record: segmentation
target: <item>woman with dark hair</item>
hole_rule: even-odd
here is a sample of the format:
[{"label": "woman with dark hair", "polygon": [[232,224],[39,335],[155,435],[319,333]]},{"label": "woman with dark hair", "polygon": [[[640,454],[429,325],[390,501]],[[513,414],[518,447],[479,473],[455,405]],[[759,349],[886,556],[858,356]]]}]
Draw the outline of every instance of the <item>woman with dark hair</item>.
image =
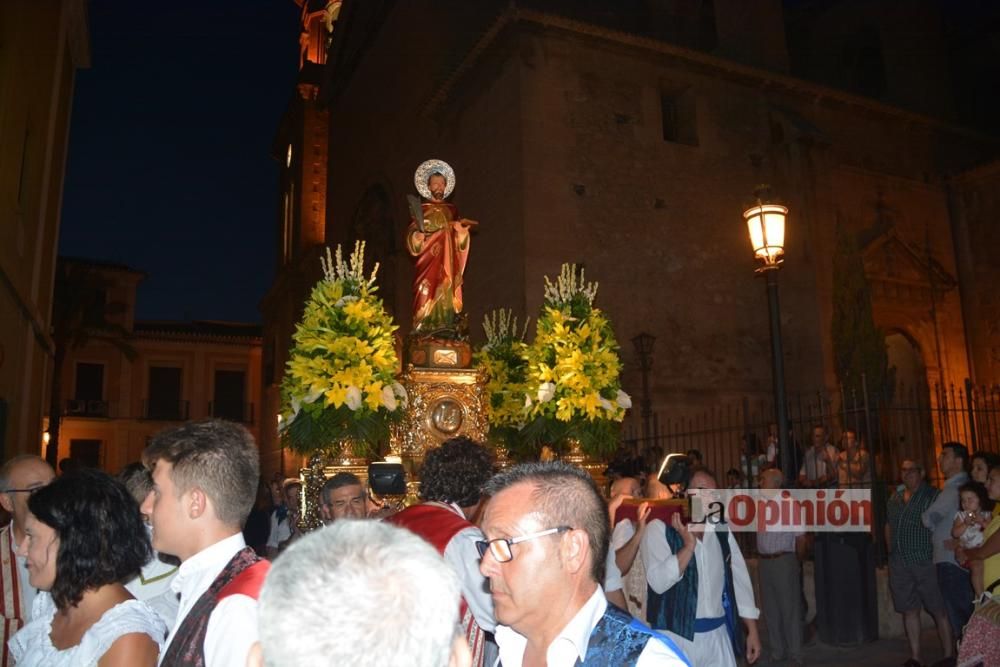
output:
[{"label": "woman with dark hair", "polygon": [[40,591],[34,602],[31,621],[7,642],[18,667],[100,665],[104,667],[155,666],[168,629],[155,612],[144,603],[135,600],[122,583],[137,574],[153,553],[137,504],[122,484],[102,472],[87,469],[65,475],[38,490],[29,499],[24,541],[18,548],[18,555],[25,557],[30,583]]},{"label": "woman with dark hair", "polygon": [[984,485],[987,483],[989,472],[992,468],[1000,464],[1000,456],[991,452],[977,451],[971,456],[970,461],[971,466],[969,475],[974,481]]}]

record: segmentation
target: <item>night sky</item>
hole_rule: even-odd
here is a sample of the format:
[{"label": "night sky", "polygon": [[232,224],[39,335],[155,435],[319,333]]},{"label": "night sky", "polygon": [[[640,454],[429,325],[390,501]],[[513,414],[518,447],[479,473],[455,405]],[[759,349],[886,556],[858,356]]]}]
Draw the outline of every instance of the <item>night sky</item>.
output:
[{"label": "night sky", "polygon": [[278,164],[270,156],[271,143],[286,104],[294,90],[298,61],[298,8],[293,1],[188,0],[151,6],[114,0],[93,0],[89,2],[92,68],[77,72],[59,250],[61,254],[123,263],[148,274],[138,292],[137,317],[144,319],[206,319],[259,322],[258,304],[274,276]]}]

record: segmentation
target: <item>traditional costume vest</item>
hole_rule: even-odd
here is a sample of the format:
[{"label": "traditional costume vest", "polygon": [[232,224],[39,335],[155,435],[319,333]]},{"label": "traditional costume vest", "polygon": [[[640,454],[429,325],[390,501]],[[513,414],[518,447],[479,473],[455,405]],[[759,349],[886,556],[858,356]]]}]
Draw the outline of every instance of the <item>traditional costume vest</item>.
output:
[{"label": "traditional costume vest", "polygon": [[0,616],[3,622],[0,639],[0,667],[8,667],[13,664],[7,645],[7,640],[15,634],[25,623],[30,614],[30,610],[22,609],[23,604],[21,590],[21,584],[15,552],[16,545],[12,533],[11,524],[0,529]]},{"label": "traditional costume vest", "polygon": [[[443,555],[451,539],[459,532],[473,525],[447,505],[433,501],[409,507],[394,515],[388,517],[386,521],[409,530],[427,541]],[[476,621],[463,595],[460,608],[461,625],[469,644],[473,659],[471,665],[482,667],[484,660],[485,634]]]},{"label": "traditional costume vest", "polygon": [[660,641],[670,649],[686,664],[690,667],[690,663],[680,648],[669,638],[652,630],[624,611],[609,603],[604,614],[591,633],[585,657],[582,662],[578,659],[576,665],[583,667],[633,667],[649,641]]},{"label": "traditional costume vest", "polygon": [[[696,619],[698,596],[698,572],[696,559],[693,554],[682,576],[673,586],[660,595],[648,586],[647,620],[654,629],[665,629],[689,640],[693,640],[695,633],[709,631],[719,626],[706,627],[700,622],[707,619]],[[738,656],[743,654],[744,636],[736,621],[735,596],[731,562],[732,558],[728,530],[720,525],[712,532],[718,541],[723,555],[725,584],[723,594],[724,621],[733,645],[734,654]],[[683,538],[671,527],[666,525],[666,539],[674,555],[683,547]]]},{"label": "traditional costume vest", "polygon": [[231,595],[240,594],[257,599],[269,567],[268,561],[260,559],[250,547],[243,547],[227,564],[206,591],[194,604],[182,622],[176,634],[167,648],[160,665],[164,667],[182,666],[205,667],[204,645],[209,619],[217,604],[223,599]]}]

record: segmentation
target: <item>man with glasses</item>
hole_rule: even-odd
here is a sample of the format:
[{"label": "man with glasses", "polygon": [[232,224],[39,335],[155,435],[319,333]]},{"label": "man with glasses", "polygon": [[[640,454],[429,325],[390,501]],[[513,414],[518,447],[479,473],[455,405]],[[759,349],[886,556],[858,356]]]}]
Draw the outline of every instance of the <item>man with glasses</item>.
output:
[{"label": "man with glasses", "polygon": [[885,534],[889,555],[889,585],[894,607],[903,617],[903,623],[912,656],[903,667],[921,666],[920,653],[921,607],[925,608],[935,621],[945,658],[953,656],[952,632],[943,597],[939,589],[933,557],[932,535],[930,530],[923,525],[922,514],[933,502],[938,493],[924,481],[924,471],[920,465],[910,460],[903,460],[900,473],[903,485],[887,502]]},{"label": "man with glasses", "polygon": [[481,489],[493,472],[493,458],[486,449],[468,437],[460,436],[446,441],[426,455],[420,474],[420,493],[422,502],[387,518],[386,521],[410,530],[434,546],[459,576],[462,586],[461,625],[470,646],[473,666],[492,665],[496,646],[487,641],[486,633],[494,631],[493,605],[483,577],[479,571],[475,542],[482,538],[482,533],[473,523],[481,505]]},{"label": "man with glasses", "polygon": [[600,585],[607,559],[609,523],[605,504],[588,473],[561,462],[520,464],[492,478],[483,491],[492,498],[485,508],[483,527],[485,538],[476,544],[482,557],[479,570],[489,579],[497,621],[496,637],[503,667],[519,667],[523,664],[545,664],[549,667],[609,665],[649,667],[663,665],[677,667],[690,664],[681,651],[665,636],[654,632],[608,602]]},{"label": "man with glasses", "polygon": [[13,663],[8,653],[7,640],[29,620],[36,591],[30,584],[24,558],[15,554],[15,548],[25,540],[24,525],[29,511],[27,505],[28,497],[36,490],[48,484],[55,477],[53,469],[40,457],[33,455],[21,455],[11,458],[0,470],[0,504],[12,517],[11,523],[0,529],[0,614],[3,624],[0,634],[0,667],[6,667]]}]

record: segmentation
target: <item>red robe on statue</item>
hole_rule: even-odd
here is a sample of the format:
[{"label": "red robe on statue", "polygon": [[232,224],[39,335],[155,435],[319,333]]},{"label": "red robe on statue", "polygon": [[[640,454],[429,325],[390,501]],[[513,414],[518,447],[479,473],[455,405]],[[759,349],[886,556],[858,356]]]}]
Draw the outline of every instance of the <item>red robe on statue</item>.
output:
[{"label": "red robe on statue", "polygon": [[414,281],[414,295],[413,316],[414,330],[428,332],[451,326],[455,315],[463,310],[462,289],[463,276],[469,251],[470,239],[468,228],[459,222],[457,207],[444,201],[422,203],[424,233],[412,219],[407,232],[407,247],[411,255],[416,257],[416,273]]}]

